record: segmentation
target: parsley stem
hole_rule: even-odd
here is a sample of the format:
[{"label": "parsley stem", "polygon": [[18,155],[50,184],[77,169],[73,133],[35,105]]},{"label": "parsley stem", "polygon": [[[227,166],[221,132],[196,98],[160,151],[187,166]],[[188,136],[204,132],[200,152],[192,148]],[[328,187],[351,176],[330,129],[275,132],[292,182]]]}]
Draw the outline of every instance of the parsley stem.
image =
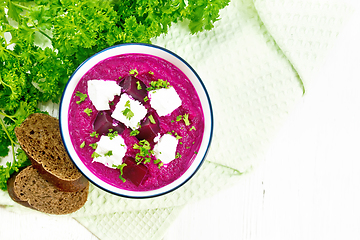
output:
[{"label": "parsley stem", "polygon": [[14,142],[6,128],[6,127],[1,117],[0,119],[0,124],[2,125],[2,129],[3,128],[11,143],[13,158],[13,162],[15,162],[16,161],[15,156],[15,154],[14,145],[18,144]]},{"label": "parsley stem", "polygon": [[15,122],[15,119],[13,117],[6,114],[2,112],[0,112],[0,116],[1,115],[10,119],[14,122]]},{"label": "parsley stem", "polygon": [[14,53],[8,49],[0,45],[0,46],[2,50],[3,51],[4,51],[12,55],[13,56],[19,58],[17,57],[21,57],[20,56]]},{"label": "parsley stem", "polygon": [[52,38],[43,31],[39,29],[36,28],[37,30],[51,41],[52,41]]},{"label": "parsley stem", "polygon": [[29,8],[25,6],[19,4],[12,1],[12,3],[10,3],[22,9],[29,11],[31,11],[31,8]]}]

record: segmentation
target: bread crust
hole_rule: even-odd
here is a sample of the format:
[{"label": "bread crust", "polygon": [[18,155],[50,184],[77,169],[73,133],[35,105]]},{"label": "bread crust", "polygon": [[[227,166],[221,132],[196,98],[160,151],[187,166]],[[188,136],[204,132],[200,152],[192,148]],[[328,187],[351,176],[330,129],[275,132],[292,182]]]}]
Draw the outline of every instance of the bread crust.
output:
[{"label": "bread crust", "polygon": [[38,170],[42,177],[50,182],[61,191],[74,192],[84,189],[88,185],[88,181],[77,169],[68,155],[62,142],[59,127],[59,120],[47,114],[39,113],[35,113],[27,117],[20,126],[15,128],[15,133],[22,149],[23,149],[31,161],[34,168]]},{"label": "bread crust", "polygon": [[38,171],[32,166],[28,166],[17,173],[13,174],[7,183],[9,195],[14,201],[26,207],[46,213],[51,214],[60,215],[73,213],[82,207],[86,203],[89,190],[89,182],[84,189],[76,192],[68,192],[58,191],[54,185],[42,178]]},{"label": "bread crust", "polygon": [[33,167],[38,170],[38,171],[42,176],[45,179],[50,182],[58,189],[62,191],[69,192],[75,192],[81,190],[87,186],[88,184],[88,180],[82,175],[78,178],[74,180],[61,179],[45,169],[42,164],[40,164],[28,155]]}]

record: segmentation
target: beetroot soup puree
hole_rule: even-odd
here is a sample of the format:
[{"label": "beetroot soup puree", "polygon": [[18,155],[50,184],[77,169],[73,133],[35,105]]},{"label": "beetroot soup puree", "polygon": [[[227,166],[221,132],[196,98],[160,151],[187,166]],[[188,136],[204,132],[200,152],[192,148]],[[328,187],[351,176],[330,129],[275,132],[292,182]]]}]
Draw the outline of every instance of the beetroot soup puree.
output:
[{"label": "beetroot soup puree", "polygon": [[[169,184],[177,179],[188,169],[196,155],[201,145],[204,129],[204,117],[200,101],[195,89],[188,78],[177,67],[165,60],[154,56],[143,54],[126,54],[112,57],[111,57],[100,62],[87,72],[81,79],[73,93],[69,109],[69,118],[68,120],[71,139],[75,149],[81,160],[87,167],[92,172],[102,180],[118,188],[134,191],[144,191],[157,189]],[[87,81],[95,79],[100,80],[110,80],[115,81],[119,84],[122,77],[130,76],[129,71],[136,68],[138,74],[135,76],[142,81],[149,88],[150,82],[160,79],[167,80],[176,91],[183,104],[169,115],[159,117],[160,131],[161,136],[170,132],[180,137],[176,150],[177,157],[173,161],[160,167],[153,162],[156,158],[152,155],[152,162],[144,164],[149,169],[141,183],[137,186],[130,181],[123,182],[119,177],[121,170],[109,168],[98,162],[93,162],[92,155],[94,150],[89,144],[99,141],[100,137],[91,137],[90,135],[94,130],[93,124],[98,112],[88,97],[80,104],[75,103],[80,99],[74,94],[78,91],[87,94]],[[123,137],[127,148],[126,156],[134,157],[139,150],[133,149],[133,145],[140,142],[135,136],[130,136],[131,129],[127,128],[120,135]],[[187,126],[184,121],[177,121],[177,117],[188,113],[190,125]],[[150,104],[151,99],[143,104],[148,110],[152,110]],[[90,116],[83,111],[87,108],[93,109]],[[85,141],[84,148],[79,146]],[[115,97],[114,103],[120,97]],[[116,106],[111,106],[112,112]]]}]

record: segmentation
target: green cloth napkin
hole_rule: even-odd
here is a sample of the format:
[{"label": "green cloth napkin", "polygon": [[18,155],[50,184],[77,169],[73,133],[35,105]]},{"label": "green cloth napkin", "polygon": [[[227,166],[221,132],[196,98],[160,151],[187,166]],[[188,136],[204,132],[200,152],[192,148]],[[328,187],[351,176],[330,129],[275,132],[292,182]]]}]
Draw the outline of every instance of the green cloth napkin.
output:
[{"label": "green cloth napkin", "polygon": [[[165,47],[181,56],[198,72],[208,91],[213,105],[215,123],[213,141],[207,159],[197,174],[187,183],[177,190],[164,196],[142,200],[127,199],[111,195],[91,185],[88,201],[82,209],[70,215],[82,224],[102,240],[113,239],[138,239],[142,240],[161,239],[170,225],[185,204],[214,194],[240,180],[242,176],[260,164],[271,141],[289,112],[302,97],[316,68],[321,64],[340,31],[344,21],[353,11],[351,5],[347,5],[340,1],[300,0],[232,0],[230,4],[221,11],[221,20],[216,23],[213,30],[190,36],[186,23],[179,23],[171,27],[169,33],[152,40],[154,44]],[[13,203],[5,192],[0,192],[0,204],[13,211],[31,211]],[[51,114],[57,116],[57,108]]]}]

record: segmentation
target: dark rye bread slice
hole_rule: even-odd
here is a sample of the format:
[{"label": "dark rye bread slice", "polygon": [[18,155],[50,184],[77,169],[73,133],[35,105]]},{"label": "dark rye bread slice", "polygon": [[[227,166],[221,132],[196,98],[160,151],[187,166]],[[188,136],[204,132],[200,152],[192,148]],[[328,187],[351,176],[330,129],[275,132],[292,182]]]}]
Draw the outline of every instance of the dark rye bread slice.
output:
[{"label": "dark rye bread slice", "polygon": [[22,149],[24,150],[30,159],[34,168],[38,170],[42,177],[56,186],[59,190],[72,192],[73,191],[78,191],[84,188],[88,185],[88,181],[77,169],[69,157],[62,142],[59,127],[59,123],[57,119],[48,115],[40,113],[34,113],[24,120],[21,126],[15,128],[15,133]]},{"label": "dark rye bread slice", "polygon": [[89,188],[89,184],[82,190],[75,192],[66,192],[60,191],[52,184],[42,178],[38,171],[31,166],[28,166],[17,173],[13,174],[7,182],[8,192],[11,198],[22,205],[45,213],[58,215],[67,214],[74,212],[81,208],[87,200]]}]

